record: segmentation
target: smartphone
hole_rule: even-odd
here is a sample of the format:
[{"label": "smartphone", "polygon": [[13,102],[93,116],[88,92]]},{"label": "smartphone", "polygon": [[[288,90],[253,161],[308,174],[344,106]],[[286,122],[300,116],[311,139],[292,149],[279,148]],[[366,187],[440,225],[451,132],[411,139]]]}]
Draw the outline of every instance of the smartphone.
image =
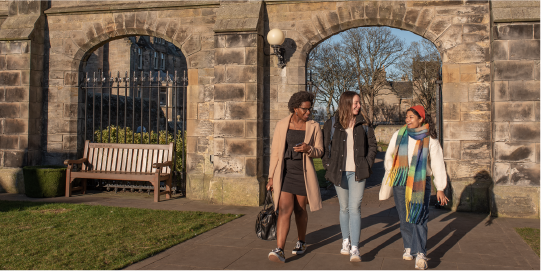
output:
[{"label": "smartphone", "polygon": [[295,147],[301,146],[303,143],[303,142],[296,144]]}]

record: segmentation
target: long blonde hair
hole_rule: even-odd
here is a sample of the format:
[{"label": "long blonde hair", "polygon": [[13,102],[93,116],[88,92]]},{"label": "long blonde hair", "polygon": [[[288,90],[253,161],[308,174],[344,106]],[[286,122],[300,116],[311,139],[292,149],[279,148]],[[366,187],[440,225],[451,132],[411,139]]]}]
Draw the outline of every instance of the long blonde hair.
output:
[{"label": "long blonde hair", "polygon": [[353,99],[355,96],[359,96],[359,94],[355,92],[351,91],[347,91],[343,93],[342,93],[339,100],[338,107],[338,118],[340,123],[344,129],[350,128],[349,127],[349,125],[351,121],[355,117],[352,112]]}]

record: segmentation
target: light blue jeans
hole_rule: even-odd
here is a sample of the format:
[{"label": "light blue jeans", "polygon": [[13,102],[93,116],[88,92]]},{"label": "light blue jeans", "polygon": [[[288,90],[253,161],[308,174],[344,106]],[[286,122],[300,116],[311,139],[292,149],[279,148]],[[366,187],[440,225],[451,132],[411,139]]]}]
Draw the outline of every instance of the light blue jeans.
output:
[{"label": "light blue jeans", "polygon": [[366,180],[358,181],[360,182],[355,181],[355,172],[351,171],[343,172],[342,177],[341,186],[335,186],[337,194],[339,200],[340,210],[339,218],[342,235],[344,239],[350,238],[351,246],[358,246],[359,244],[361,227],[361,211],[360,211]]}]

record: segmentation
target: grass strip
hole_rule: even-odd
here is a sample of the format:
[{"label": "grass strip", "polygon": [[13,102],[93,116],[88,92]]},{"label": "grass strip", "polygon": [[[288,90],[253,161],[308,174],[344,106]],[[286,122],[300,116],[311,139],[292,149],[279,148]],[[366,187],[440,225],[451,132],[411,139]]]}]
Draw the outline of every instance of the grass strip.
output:
[{"label": "grass strip", "polygon": [[186,211],[171,211],[74,204],[0,201],[0,269],[24,270],[35,269],[47,270],[54,269],[119,269],[142,260],[166,249],[234,219],[241,215]]},{"label": "grass strip", "polygon": [[540,229],[528,228],[514,228],[517,232],[523,239],[532,249],[539,257],[540,255]]},{"label": "grass strip", "polygon": [[323,167],[321,158],[314,158],[313,160],[318,180],[319,186],[323,188],[324,188],[328,187],[331,183],[325,179],[325,174],[326,172],[324,168]]}]

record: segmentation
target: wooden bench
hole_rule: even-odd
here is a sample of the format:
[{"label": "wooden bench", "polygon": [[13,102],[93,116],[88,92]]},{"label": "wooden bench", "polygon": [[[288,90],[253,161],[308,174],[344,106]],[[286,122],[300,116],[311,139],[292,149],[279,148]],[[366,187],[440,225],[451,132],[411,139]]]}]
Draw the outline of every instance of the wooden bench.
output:
[{"label": "wooden bench", "polygon": [[[70,197],[72,192],[76,190],[83,190],[83,195],[86,191],[86,179],[124,180],[125,181],[148,181],[154,186],[154,202],[159,202],[160,195],[166,194],[166,199],[170,199],[172,182],[172,162],[174,146],[172,142],[167,145],[157,144],[123,144],[101,143],[91,143],[87,140],[85,144],[83,158],[76,160],[67,160],[63,163],[68,166],[66,173],[66,197]],[[82,186],[73,188],[71,183],[77,178],[82,179]],[[160,193],[160,181],[165,181],[165,191]],[[81,165],[80,170],[74,171],[73,165]]]}]

